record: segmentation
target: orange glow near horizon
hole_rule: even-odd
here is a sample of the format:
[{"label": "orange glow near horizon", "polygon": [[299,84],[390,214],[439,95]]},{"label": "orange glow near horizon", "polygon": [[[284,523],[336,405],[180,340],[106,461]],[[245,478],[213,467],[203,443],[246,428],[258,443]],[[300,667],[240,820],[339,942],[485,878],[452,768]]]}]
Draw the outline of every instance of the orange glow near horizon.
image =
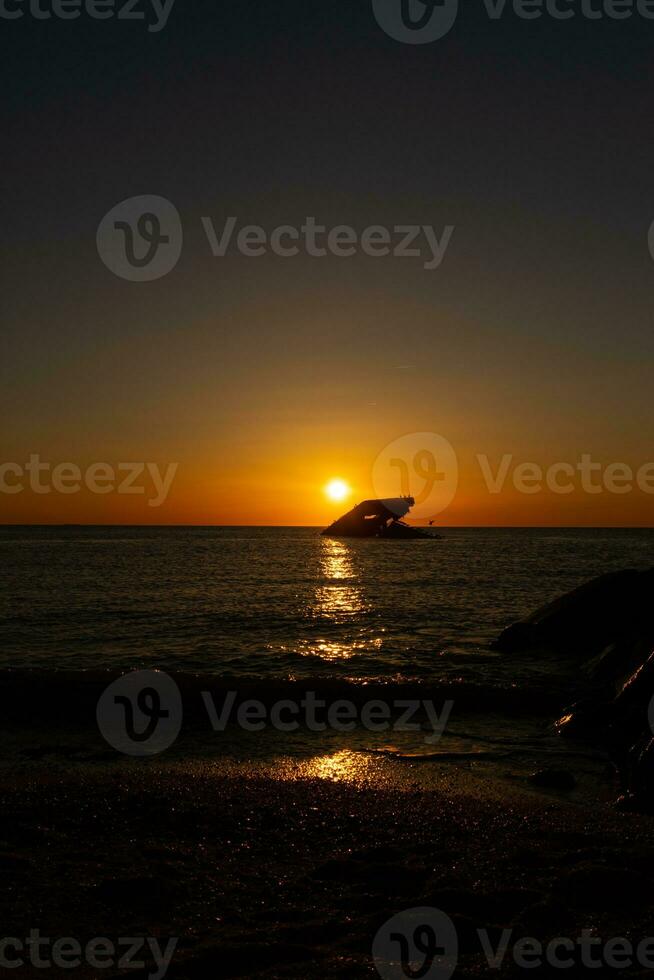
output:
[{"label": "orange glow near horizon", "polygon": [[[156,508],[148,505],[155,492],[152,482],[144,482],[146,494],[92,494],[85,488],[74,494],[35,494],[27,485],[23,493],[0,496],[0,524],[56,524],[290,526],[324,527],[358,501],[377,496],[371,477],[371,464],[376,454],[357,446],[361,453],[355,458],[353,449],[344,461],[351,479],[349,501],[327,492],[339,463],[336,453],[325,453],[326,462],[316,455],[257,458],[256,462],[234,458],[230,469],[219,465],[204,466],[200,461],[182,460],[165,502]],[[434,515],[435,526],[496,526],[605,527],[651,526],[651,496],[636,490],[628,495],[605,493],[590,495],[578,488],[566,496],[544,491],[536,494],[519,493],[509,477],[499,493],[490,493],[482,478],[474,455],[461,453],[458,490],[453,501],[443,512]],[[150,457],[161,460],[162,473],[170,458],[160,452]],[[493,473],[497,470],[500,454],[493,458]],[[410,513],[406,519],[411,523],[416,517]],[[411,489],[419,495],[421,484]]]},{"label": "orange glow near horizon", "polygon": [[[418,501],[429,484],[430,472],[407,457],[404,469],[389,459],[389,476],[397,481],[381,488],[373,479],[376,460],[389,444],[410,430],[413,412],[398,420],[336,418],[331,424],[271,422],[265,431],[254,426],[186,438],[161,436],[140,455],[126,443],[112,453],[94,450],[80,439],[72,448],[61,439],[40,455],[52,468],[70,460],[85,473],[102,460],[117,471],[122,461],[145,459],[155,463],[162,481],[170,465],[178,463],[170,486],[161,491],[147,471],[135,481],[145,492],[93,493],[83,485],[79,492],[37,493],[30,489],[28,476],[7,472],[4,477],[7,484],[24,483],[24,492],[0,494],[0,524],[31,524],[298,526],[324,527],[361,500],[383,495],[401,495],[401,477],[409,475],[411,492]],[[635,485],[631,493],[584,493],[580,475],[573,476],[571,493],[553,493],[544,482],[541,492],[518,492],[515,473],[526,460],[539,463],[546,470],[564,459],[574,465],[580,454],[572,439],[561,446],[553,441],[534,452],[530,439],[506,440],[498,434],[483,432],[470,435],[464,419],[452,418],[442,425],[458,455],[458,484],[453,501],[443,510],[432,515],[409,513],[406,520],[425,525],[432,516],[436,527],[479,526],[579,526],[606,527],[651,526],[652,496]],[[598,484],[620,450],[593,445],[588,450],[603,469],[591,477]],[[634,450],[624,459],[636,472],[649,457],[647,452]],[[30,455],[15,444],[4,457],[24,466]],[[337,479],[350,490],[347,499],[325,491]],[[166,497],[158,507],[149,504],[157,495]],[[477,454],[482,451],[489,457],[483,468]],[[443,480],[434,480],[435,494],[445,485]],[[443,459],[437,459],[437,473],[443,471]],[[565,481],[565,473],[557,473],[557,481]],[[506,453],[511,462],[501,465]],[[490,488],[485,475],[496,484]],[[51,478],[44,472],[42,482]]]}]

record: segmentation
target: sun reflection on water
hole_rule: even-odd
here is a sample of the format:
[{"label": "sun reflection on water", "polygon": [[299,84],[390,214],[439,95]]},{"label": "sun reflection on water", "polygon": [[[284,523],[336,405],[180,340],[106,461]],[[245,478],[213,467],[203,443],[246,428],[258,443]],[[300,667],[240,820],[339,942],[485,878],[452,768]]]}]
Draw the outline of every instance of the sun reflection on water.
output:
[{"label": "sun reflection on water", "polygon": [[[369,607],[360,584],[360,577],[356,564],[355,550],[342,541],[324,538],[320,541],[319,564],[319,582],[315,588],[309,611],[313,619],[321,621],[326,626],[325,633],[332,627],[337,627],[355,620],[357,616],[367,611]],[[370,647],[370,639],[356,640],[333,639],[328,635],[321,635],[310,641],[301,642],[299,652],[304,656],[315,656],[327,661],[337,661],[348,660],[360,652]]]},{"label": "sun reflection on water", "polygon": [[357,576],[353,566],[353,553],[351,548],[343,542],[330,538],[323,538],[321,542],[320,564],[321,568],[321,573],[324,577],[334,579],[349,579]]},{"label": "sun reflection on water", "polygon": [[333,539],[322,539],[319,560],[319,570],[322,581],[316,589],[313,604],[313,614],[317,616],[339,620],[365,611],[366,605],[362,590],[358,584],[359,577],[354,560],[354,552],[347,544]]},{"label": "sun reflection on water", "polygon": [[[357,644],[337,642],[333,642],[325,639],[319,639],[306,645],[306,648],[299,651],[306,656],[313,656],[318,657],[326,661],[340,661],[352,658],[357,653]],[[363,647],[363,644],[358,645]]]}]

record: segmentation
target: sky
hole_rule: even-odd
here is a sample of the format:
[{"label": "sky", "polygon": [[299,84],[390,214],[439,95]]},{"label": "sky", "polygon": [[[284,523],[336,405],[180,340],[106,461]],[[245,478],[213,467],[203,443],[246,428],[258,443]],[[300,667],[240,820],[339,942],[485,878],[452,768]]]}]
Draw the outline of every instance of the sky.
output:
[{"label": "sky", "polygon": [[[453,448],[457,471],[440,480],[416,519],[447,525],[651,525],[654,482],[636,476],[654,457],[651,385],[654,267],[647,236],[654,217],[653,19],[584,18],[579,0],[572,20],[520,19],[508,4],[501,19],[490,19],[483,2],[464,4],[450,32],[429,44],[405,44],[382,29],[370,0],[280,1],[274,4],[176,0],[161,31],[148,31],[155,14],[140,0],[148,20],[36,19],[25,3],[22,18],[3,20],[2,105],[0,352],[0,523],[257,524],[328,525],[345,507],[322,493],[329,479],[340,476],[352,489],[347,505],[400,488],[374,475],[392,445],[405,454],[414,496],[425,490],[416,460],[436,436]],[[170,271],[146,282],[117,275],[98,226],[122,201],[147,198],[170,202],[183,230],[168,247],[181,249]],[[353,255],[314,255],[298,230],[298,255],[276,255],[269,238],[280,225],[300,230],[309,216],[327,229],[346,226],[358,236]],[[396,227],[427,227],[446,248],[437,261],[423,232],[412,243],[419,255],[365,254],[360,237],[372,225],[388,234],[390,251],[400,244]],[[34,455],[53,469],[67,462],[81,473],[80,492],[36,492],[22,470]],[[144,467],[132,484],[145,492],[89,491],[86,474],[98,465]],[[264,230],[264,255],[245,255],[234,239],[249,224]],[[205,227],[210,220],[218,238],[229,216],[236,230],[224,256],[214,255]],[[529,463],[542,468],[543,487],[526,493],[514,470]],[[550,490],[546,473],[554,465],[573,467],[566,493]],[[163,500],[158,498],[149,467],[175,474]],[[589,492],[578,467],[591,456],[601,490]],[[615,463],[632,469],[632,489],[615,492]],[[510,457],[506,479],[497,493],[484,477]],[[113,245],[128,241],[110,220]]]}]

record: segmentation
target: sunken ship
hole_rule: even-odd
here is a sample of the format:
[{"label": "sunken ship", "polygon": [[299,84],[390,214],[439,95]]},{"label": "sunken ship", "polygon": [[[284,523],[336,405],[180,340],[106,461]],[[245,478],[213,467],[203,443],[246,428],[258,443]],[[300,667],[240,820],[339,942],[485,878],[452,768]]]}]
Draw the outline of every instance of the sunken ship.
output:
[{"label": "sunken ship", "polygon": [[414,497],[398,497],[400,498],[377,499],[363,501],[322,531],[322,535],[332,537],[372,537],[390,539],[437,539],[439,536],[409,525],[401,520],[415,504]]}]

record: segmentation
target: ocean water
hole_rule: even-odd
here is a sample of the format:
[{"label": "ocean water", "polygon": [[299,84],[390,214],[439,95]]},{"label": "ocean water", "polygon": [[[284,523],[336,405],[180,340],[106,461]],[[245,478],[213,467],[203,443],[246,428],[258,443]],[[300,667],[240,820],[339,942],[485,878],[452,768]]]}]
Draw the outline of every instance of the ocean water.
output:
[{"label": "ocean water", "polygon": [[338,540],[323,538],[315,528],[268,528],[0,527],[0,668],[77,669],[150,667],[223,676],[286,679],[317,678],[396,681],[464,680],[482,685],[520,683],[520,671],[539,671],[538,664],[515,665],[489,650],[489,644],[505,626],[595,575],[627,567],[651,567],[654,557],[654,530],[530,529],[445,529],[439,541]]},{"label": "ocean water", "polygon": [[285,779],[311,775],[331,780],[391,779],[412,784],[418,779],[442,792],[441,778],[454,767],[470,776],[528,785],[529,774],[544,766],[572,770],[577,786],[568,799],[611,799],[619,792],[605,754],[595,747],[558,738],[552,722],[584,682],[578,671],[551,659],[497,654],[489,646],[505,626],[598,574],[629,567],[648,568],[654,563],[654,530],[592,530],[450,529],[435,541],[337,540],[322,538],[316,528],[209,528],[0,527],[0,664],[6,707],[25,722],[57,710],[66,723],[81,713],[86,721],[67,736],[36,734],[32,745],[22,728],[5,723],[3,735],[9,765],[25,765],[30,752],[47,756],[54,767],[90,757],[97,699],[107,680],[94,673],[148,667],[173,672],[180,685],[216,693],[244,689],[267,704],[308,689],[332,702],[343,697],[359,705],[380,698],[394,705],[407,698],[430,702],[440,714],[447,702],[453,706],[440,739],[422,714],[419,731],[394,726],[374,730],[360,723],[349,733],[327,726],[320,734],[303,726],[290,734],[271,725],[256,733],[235,724],[214,733],[198,696],[184,703],[184,736],[167,752],[183,764],[263,766]]}]

